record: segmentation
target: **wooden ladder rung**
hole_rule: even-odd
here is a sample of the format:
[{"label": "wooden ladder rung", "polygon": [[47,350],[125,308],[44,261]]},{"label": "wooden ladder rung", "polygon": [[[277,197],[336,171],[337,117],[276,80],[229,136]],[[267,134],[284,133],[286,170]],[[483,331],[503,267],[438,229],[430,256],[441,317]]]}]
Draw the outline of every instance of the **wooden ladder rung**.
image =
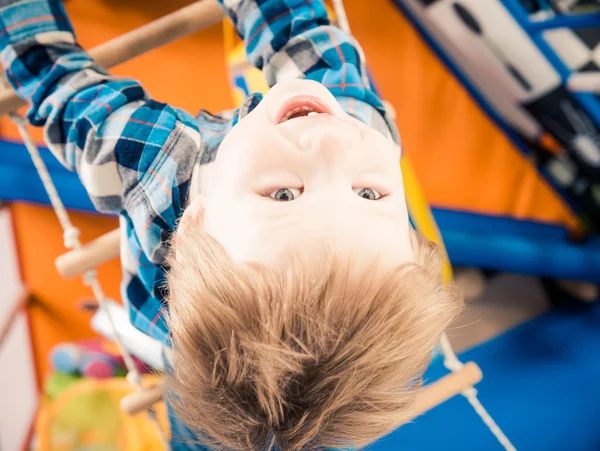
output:
[{"label": "wooden ladder rung", "polygon": [[58,257],[55,262],[56,267],[61,276],[66,279],[72,278],[98,266],[119,256],[120,252],[120,229],[115,229],[86,244],[80,249],[70,251]]}]

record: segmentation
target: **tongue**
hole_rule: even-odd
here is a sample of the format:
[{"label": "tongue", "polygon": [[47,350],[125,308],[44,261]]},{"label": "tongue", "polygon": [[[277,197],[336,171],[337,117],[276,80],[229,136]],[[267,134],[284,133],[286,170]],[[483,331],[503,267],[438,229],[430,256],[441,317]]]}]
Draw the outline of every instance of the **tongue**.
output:
[{"label": "tongue", "polygon": [[290,116],[287,120],[289,120],[297,118],[311,116],[321,114],[319,113],[314,111],[304,110],[305,111],[300,111],[295,113]]},{"label": "tongue", "polygon": [[290,120],[296,118],[309,116],[308,115],[312,112],[304,110],[306,111],[300,111],[295,113],[290,116],[288,120]]}]

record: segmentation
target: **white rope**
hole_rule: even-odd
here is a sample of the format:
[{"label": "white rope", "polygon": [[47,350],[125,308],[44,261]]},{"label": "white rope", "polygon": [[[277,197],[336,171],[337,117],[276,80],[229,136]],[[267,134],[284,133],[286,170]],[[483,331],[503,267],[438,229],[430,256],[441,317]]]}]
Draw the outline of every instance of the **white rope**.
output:
[{"label": "white rope", "polygon": [[[470,387],[461,393],[468,401],[479,416],[499,442],[508,451],[516,451],[516,449],[491,416],[481,403],[477,397],[477,391],[474,387]],[[458,358],[453,349],[445,332],[440,339],[439,345],[444,358],[444,366],[452,372],[456,372],[462,369],[464,365]]]},{"label": "white rope", "polygon": [[[10,117],[17,127],[48,195],[53,208],[63,229],[64,244],[67,249],[81,249],[81,243],[79,239],[80,233],[79,229],[73,226],[67,211],[58,194],[46,166],[41,157],[37,146],[33,141],[26,127],[26,120],[16,112],[10,112]],[[92,269],[85,272],[83,278],[84,284],[90,287],[99,305],[100,309],[104,311],[109,321],[112,332],[123,359],[128,372],[127,380],[139,390],[143,390],[142,379],[131,355],[122,342],[120,335],[108,308],[108,303],[98,279],[96,270]],[[170,445],[154,411],[149,408],[148,413],[151,420],[155,423],[159,437],[166,450],[170,450]]]},{"label": "white rope", "polygon": [[[478,399],[475,387],[471,387],[461,393],[468,401],[479,416],[499,442],[503,445],[506,451],[516,451],[515,448]],[[447,369],[453,372],[460,371],[464,365],[458,358],[451,345],[445,332],[440,339],[439,346],[444,357],[444,364]],[[340,29],[349,34],[351,33],[344,5],[343,0],[333,0],[334,9],[338,25]]]},{"label": "white rope", "polygon": [[351,35],[351,31],[344,4],[342,0],[333,0],[333,4],[337,23],[339,28],[347,34]]}]

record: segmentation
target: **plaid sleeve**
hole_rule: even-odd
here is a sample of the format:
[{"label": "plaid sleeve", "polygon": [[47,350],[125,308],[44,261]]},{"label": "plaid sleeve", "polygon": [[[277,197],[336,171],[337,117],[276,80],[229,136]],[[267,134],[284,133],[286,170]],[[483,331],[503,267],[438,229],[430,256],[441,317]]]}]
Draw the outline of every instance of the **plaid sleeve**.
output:
[{"label": "plaid sleeve", "polygon": [[[131,256],[136,260],[128,271],[132,278],[124,289],[125,300],[129,302],[134,325],[153,336],[164,335],[166,325],[158,320],[157,313],[163,311],[164,264],[168,241],[185,206],[194,164],[199,155],[200,138],[197,122],[187,113],[150,99],[137,81],[112,77],[103,69],[97,66],[76,42],[71,25],[59,0],[0,0],[0,62],[17,93],[32,105],[27,115],[31,123],[45,128],[45,138],[50,149],[67,168],[76,170],[92,201],[99,211],[122,214]],[[147,322],[140,315],[150,316]],[[160,330],[153,330],[158,322]]]},{"label": "plaid sleeve", "polygon": [[304,78],[320,82],[330,90],[347,112],[399,143],[399,138],[395,123],[372,87],[361,47],[353,37],[331,24],[323,0],[219,0],[244,42],[248,59],[253,65],[262,70],[269,86],[290,78]]}]

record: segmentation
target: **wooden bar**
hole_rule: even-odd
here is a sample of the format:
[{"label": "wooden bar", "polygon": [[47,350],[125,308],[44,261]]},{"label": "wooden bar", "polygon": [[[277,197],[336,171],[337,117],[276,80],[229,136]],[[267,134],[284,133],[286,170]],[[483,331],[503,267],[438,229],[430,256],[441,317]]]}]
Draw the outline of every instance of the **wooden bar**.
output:
[{"label": "wooden bar", "polygon": [[454,372],[447,375],[435,382],[424,387],[418,396],[413,406],[413,416],[407,421],[409,421],[423,414],[434,407],[461,393],[467,389],[475,385],[482,380],[482,371],[476,363],[468,361],[460,371]]},{"label": "wooden bar", "polygon": [[137,391],[123,397],[120,402],[122,410],[128,415],[133,416],[151,407],[162,399],[163,391],[164,388],[162,383],[155,385],[155,386]]},{"label": "wooden bar", "polygon": [[[89,53],[94,60],[102,67],[109,68],[138,56],[149,51],[220,22],[224,17],[224,13],[216,0],[200,0],[143,26],[93,48]],[[0,116],[27,104],[11,90],[0,92]]]},{"label": "wooden bar", "polygon": [[98,266],[99,265],[118,257],[120,253],[120,229],[117,228],[84,245],[81,249],[70,251],[58,257],[55,262],[56,267],[61,276],[66,279],[72,278]]},{"label": "wooden bar", "polygon": [[455,268],[454,275],[454,281],[456,285],[461,291],[464,296],[467,300],[479,297],[485,292],[487,285],[487,281],[482,271],[477,268],[467,267],[463,268]]}]

